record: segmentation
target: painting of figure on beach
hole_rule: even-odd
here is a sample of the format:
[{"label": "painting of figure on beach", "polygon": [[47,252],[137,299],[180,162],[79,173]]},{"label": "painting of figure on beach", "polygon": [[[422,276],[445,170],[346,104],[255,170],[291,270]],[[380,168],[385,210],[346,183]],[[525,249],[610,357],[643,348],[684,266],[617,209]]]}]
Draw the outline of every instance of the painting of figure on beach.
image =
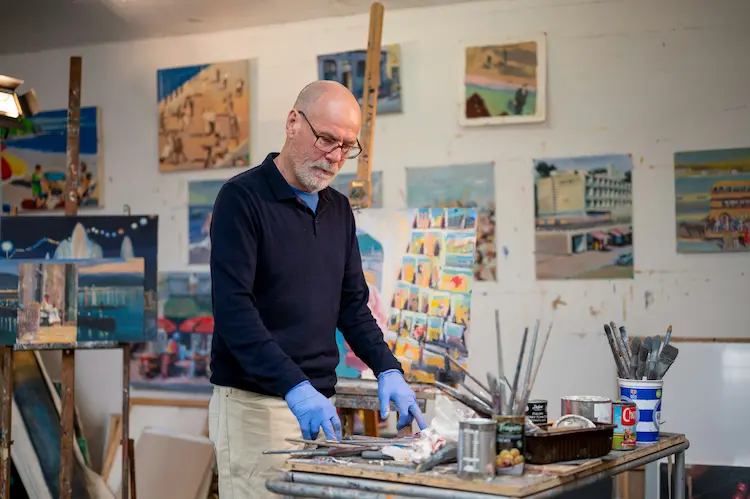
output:
[{"label": "painting of figure on beach", "polygon": [[545,37],[514,43],[467,47],[465,51],[465,64],[462,94],[463,109],[461,115],[461,124],[465,126],[543,122],[546,118],[546,58]]},{"label": "painting of figure on beach", "polygon": [[159,171],[166,172],[209,169],[249,165],[250,126],[249,61],[245,60],[163,69],[157,71],[158,111],[158,129]]},{"label": "painting of figure on beach", "polygon": [[[23,120],[24,129],[11,130],[8,139],[2,143],[2,196],[3,212],[58,210],[64,209],[65,197],[65,186],[68,175],[66,154],[67,142],[67,109],[41,112],[34,116]],[[80,113],[80,144],[77,199],[80,208],[103,206],[102,197],[103,170],[98,107],[83,107]]]},{"label": "painting of figure on beach", "polygon": [[188,264],[209,264],[211,244],[210,237],[210,228],[214,202],[225,180],[200,180],[188,182],[188,231],[189,237],[188,246],[189,250],[188,259]]},{"label": "painting of figure on beach", "polygon": [[128,259],[86,260],[75,263],[78,270],[78,342],[102,341],[135,342],[143,341],[144,316],[144,261],[141,257]]},{"label": "painting of figure on beach", "polygon": [[679,152],[675,154],[676,235],[678,253],[750,252],[750,148],[736,148],[732,149]]},{"label": "painting of figure on beach", "polygon": [[[383,177],[383,172],[371,172],[372,194],[371,204],[370,208],[383,208],[383,187],[382,183]],[[338,173],[329,186],[348,197],[349,195],[349,184],[354,180],[356,180],[356,174],[352,173]]]},{"label": "painting of figure on beach", "polygon": [[[367,54],[367,50],[355,50],[353,51],[343,52],[318,56],[318,77],[322,80],[336,81],[347,87],[358,99],[361,106],[365,80],[365,69]],[[377,114],[395,113],[402,112],[402,102],[400,68],[401,51],[398,43],[382,47],[380,62],[380,79],[377,106]]]},{"label": "painting of figure on beach", "polygon": [[159,308],[158,331],[156,341],[145,344],[143,348],[131,355],[131,385],[138,388],[190,391],[210,391],[212,387],[209,381],[210,373],[210,350],[214,325],[212,310],[210,272],[166,272],[159,275]]},{"label": "painting of figure on beach", "polygon": [[629,279],[633,277],[632,182],[632,157],[628,154],[539,159],[534,161],[536,268],[537,278],[541,280],[576,279]]},{"label": "painting of figure on beach", "polygon": [[476,252],[474,260],[474,278],[478,281],[495,281],[497,265],[496,261],[497,255],[495,236],[495,198],[494,163],[483,163],[481,164],[455,165],[406,169],[407,185],[407,205],[411,208],[447,208],[451,207],[466,208],[476,208],[479,213],[477,230]]},{"label": "painting of figure on beach", "polygon": [[26,260],[46,260],[78,263],[82,260],[128,260],[136,258],[143,259],[142,279],[144,318],[140,336],[137,341],[151,341],[157,335],[157,277],[158,217],[150,215],[37,217],[0,217],[0,258],[22,263]]}]

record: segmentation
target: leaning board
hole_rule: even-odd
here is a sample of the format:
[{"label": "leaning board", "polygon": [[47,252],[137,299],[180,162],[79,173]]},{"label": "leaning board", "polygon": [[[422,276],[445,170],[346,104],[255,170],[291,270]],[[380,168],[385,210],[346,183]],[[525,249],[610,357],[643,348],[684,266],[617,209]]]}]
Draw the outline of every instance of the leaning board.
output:
[{"label": "leaning board", "polygon": [[661,441],[655,445],[626,452],[613,451],[603,458],[600,465],[593,467],[583,464],[580,472],[562,476],[551,476],[527,473],[521,476],[499,476],[490,481],[460,479],[453,473],[442,471],[430,471],[417,474],[413,466],[393,464],[385,465],[375,462],[358,462],[337,458],[334,462],[331,458],[321,457],[310,459],[289,459],[286,464],[286,470],[384,481],[469,492],[501,495],[515,497],[523,497],[538,493],[646,456],[683,443],[687,440],[684,435],[670,434],[662,434]]}]

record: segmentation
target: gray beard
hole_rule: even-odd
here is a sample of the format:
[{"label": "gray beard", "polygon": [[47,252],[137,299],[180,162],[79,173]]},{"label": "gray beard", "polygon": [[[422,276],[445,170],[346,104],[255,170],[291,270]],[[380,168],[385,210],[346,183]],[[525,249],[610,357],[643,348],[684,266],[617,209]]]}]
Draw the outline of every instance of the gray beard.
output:
[{"label": "gray beard", "polygon": [[300,183],[305,189],[314,193],[323,190],[332,182],[335,177],[335,175],[329,179],[320,179],[314,170],[318,168],[333,173],[334,167],[328,163],[323,161],[317,161],[305,166],[295,169],[296,176]]}]

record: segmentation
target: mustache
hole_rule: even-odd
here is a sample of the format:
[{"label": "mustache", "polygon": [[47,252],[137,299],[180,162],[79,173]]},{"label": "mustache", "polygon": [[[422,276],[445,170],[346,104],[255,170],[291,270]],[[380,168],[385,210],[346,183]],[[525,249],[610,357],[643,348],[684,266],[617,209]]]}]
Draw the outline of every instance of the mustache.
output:
[{"label": "mustache", "polygon": [[336,169],[334,165],[330,163],[323,161],[315,161],[309,166],[321,169],[330,173],[336,173]]}]

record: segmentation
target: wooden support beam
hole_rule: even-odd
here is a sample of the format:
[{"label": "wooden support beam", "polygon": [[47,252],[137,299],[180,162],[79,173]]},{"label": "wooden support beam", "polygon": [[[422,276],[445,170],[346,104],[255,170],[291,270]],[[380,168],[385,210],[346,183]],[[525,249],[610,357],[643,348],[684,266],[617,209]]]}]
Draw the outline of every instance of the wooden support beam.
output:
[{"label": "wooden support beam", "polygon": [[0,402],[2,405],[0,408],[0,459],[1,463],[0,474],[0,499],[10,499],[11,457],[11,448],[12,442],[11,438],[13,390],[14,373],[13,368],[13,350],[11,346],[1,346],[2,374],[2,385],[0,397]]},{"label": "wooden support beam", "polygon": [[75,349],[67,349],[62,351],[61,394],[61,428],[60,467],[59,474],[61,498],[73,498],[72,478],[75,462],[74,445],[76,445],[74,416],[75,412]]},{"label": "wooden support beam", "polygon": [[79,160],[80,144],[80,121],[82,66],[82,58],[75,56],[70,58],[69,97],[67,119],[67,137],[66,160],[68,172],[66,176],[65,193],[65,216],[76,216],[78,209],[78,181],[80,164]]},{"label": "wooden support beam", "polygon": [[[122,460],[121,499],[130,499],[129,491],[130,479],[130,470],[134,465],[131,459],[129,430],[130,408],[130,365],[131,349],[128,343],[122,343],[123,363],[123,374],[121,428],[121,442]],[[135,490],[133,486],[132,490],[133,498],[135,497]]]},{"label": "wooden support beam", "polygon": [[384,13],[384,6],[378,2],[371,4],[369,29],[362,103],[362,122],[360,134],[360,144],[363,150],[358,159],[357,177],[350,185],[349,198],[354,209],[367,208],[371,206],[372,189],[371,176],[372,168],[371,164],[374,138],[374,129],[380,80],[380,74],[382,43],[382,32]]}]

